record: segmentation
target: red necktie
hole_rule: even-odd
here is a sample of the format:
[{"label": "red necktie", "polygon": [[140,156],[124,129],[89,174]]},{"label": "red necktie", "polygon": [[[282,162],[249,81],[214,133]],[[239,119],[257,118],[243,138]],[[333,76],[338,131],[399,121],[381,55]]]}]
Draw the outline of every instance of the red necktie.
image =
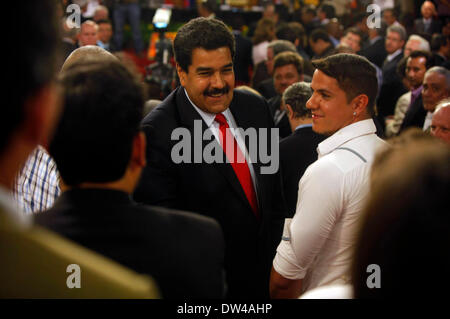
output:
[{"label": "red necktie", "polygon": [[255,190],[248,165],[243,154],[230,130],[225,117],[222,113],[216,115],[215,119],[219,124],[219,128],[220,132],[219,136],[222,147],[228,159],[231,164],[238,179],[243,189],[255,215],[259,218],[257,199]]}]

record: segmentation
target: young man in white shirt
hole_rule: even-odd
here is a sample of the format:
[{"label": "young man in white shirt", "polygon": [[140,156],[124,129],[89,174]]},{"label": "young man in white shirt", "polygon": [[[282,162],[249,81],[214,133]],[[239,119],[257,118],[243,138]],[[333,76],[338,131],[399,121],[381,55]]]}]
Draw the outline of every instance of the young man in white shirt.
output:
[{"label": "young man in white shirt", "polygon": [[332,284],[346,284],[349,280],[348,272],[352,257],[351,253],[355,243],[355,232],[368,191],[370,166],[376,150],[386,143],[375,135],[376,129],[372,118],[377,90],[376,71],[367,59],[356,55],[338,54],[313,62],[316,68],[311,85],[314,93],[307,103],[307,108],[312,109],[313,129],[316,133],[330,136],[318,145],[318,160],[309,166],[299,183],[299,193],[296,213],[289,225],[288,221],[275,257],[273,263],[270,285],[271,298],[297,298],[301,293],[316,287]]}]

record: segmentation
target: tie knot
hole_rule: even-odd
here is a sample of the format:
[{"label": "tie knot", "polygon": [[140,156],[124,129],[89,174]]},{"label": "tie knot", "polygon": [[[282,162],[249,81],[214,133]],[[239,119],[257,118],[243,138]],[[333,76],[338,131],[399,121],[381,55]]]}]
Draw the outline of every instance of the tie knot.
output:
[{"label": "tie knot", "polygon": [[217,115],[216,113],[215,121],[216,121],[221,125],[228,125],[228,124],[225,117],[222,113],[218,113]]}]

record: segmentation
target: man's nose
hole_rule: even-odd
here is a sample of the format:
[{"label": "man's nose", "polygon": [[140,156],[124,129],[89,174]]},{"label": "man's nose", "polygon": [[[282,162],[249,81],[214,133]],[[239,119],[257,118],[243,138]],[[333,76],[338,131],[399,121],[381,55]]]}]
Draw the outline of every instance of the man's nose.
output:
[{"label": "man's nose", "polygon": [[211,86],[215,88],[223,88],[225,85],[225,83],[220,72],[217,72],[213,74],[211,80]]}]

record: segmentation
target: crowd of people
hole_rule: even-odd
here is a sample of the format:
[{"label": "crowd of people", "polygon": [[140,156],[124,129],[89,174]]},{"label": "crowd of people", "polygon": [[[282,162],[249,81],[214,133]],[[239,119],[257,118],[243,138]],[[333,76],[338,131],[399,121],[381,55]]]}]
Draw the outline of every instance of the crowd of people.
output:
[{"label": "crowd of people", "polygon": [[[418,274],[427,276],[427,288],[435,292],[450,281],[434,268],[449,266],[450,219],[447,195],[450,179],[450,19],[439,1],[420,3],[420,16],[409,22],[403,13],[414,14],[415,7],[386,5],[372,28],[366,8],[370,1],[348,1],[340,7],[329,1],[316,1],[317,6],[298,2],[299,9],[266,2],[261,19],[244,33],[242,17],[237,14],[233,21],[221,21],[219,8],[209,2],[199,3],[199,17],[182,24],[173,41],[174,66],[177,76],[172,92],[147,110],[143,77],[121,57],[123,18],[128,12],[137,54],[143,53],[141,36],[137,30],[139,4],[135,1],[116,2],[113,23],[108,18],[109,10],[101,5],[75,31],[61,14],[68,3],[53,0],[23,1],[17,19],[23,38],[32,27],[35,35],[8,59],[17,77],[8,93],[9,100],[0,127],[0,240],[5,243],[0,250],[2,297],[132,297],[178,299],[205,298],[258,299],[281,298],[385,298],[416,295]],[[67,277],[66,266],[82,267],[81,290],[76,289]],[[33,277],[22,273],[31,264],[41,275]]]}]

